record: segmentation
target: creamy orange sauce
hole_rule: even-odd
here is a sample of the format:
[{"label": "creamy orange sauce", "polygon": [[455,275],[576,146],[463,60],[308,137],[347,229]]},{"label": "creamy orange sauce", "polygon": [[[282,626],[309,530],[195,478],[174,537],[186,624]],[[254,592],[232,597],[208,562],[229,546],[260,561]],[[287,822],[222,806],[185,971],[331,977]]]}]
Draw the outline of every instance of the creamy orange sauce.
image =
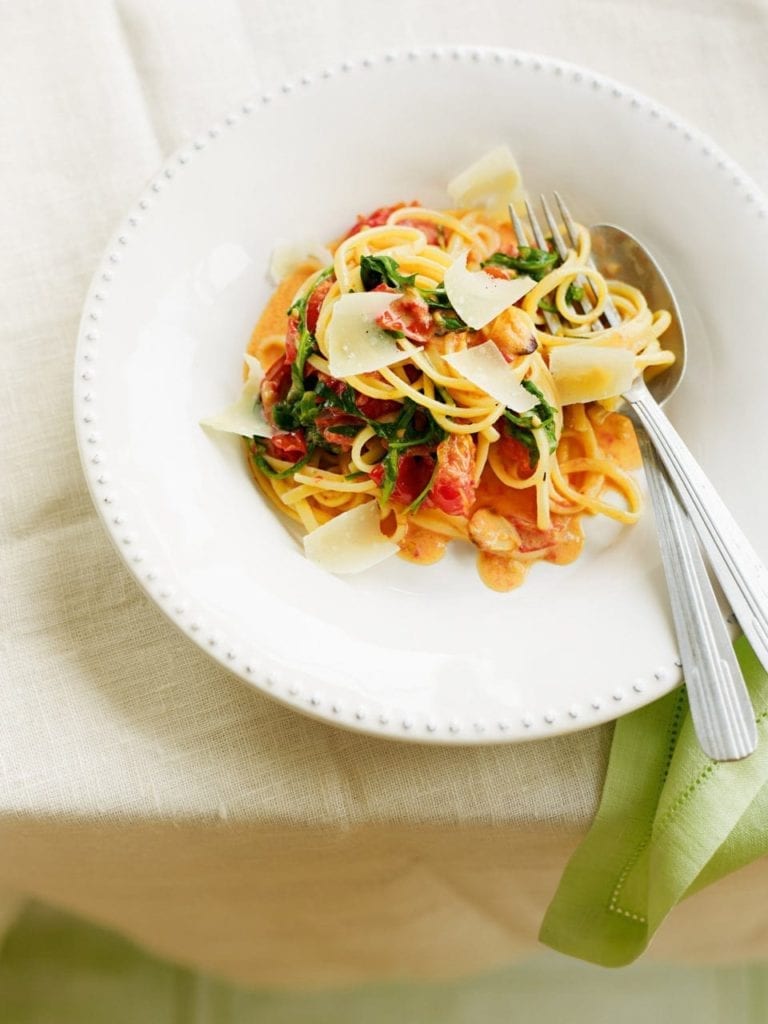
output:
[{"label": "creamy orange sauce", "polygon": [[[478,557],[478,570],[483,580],[491,589],[503,591],[515,588],[523,582],[528,568],[535,560],[544,560],[561,565],[570,563],[578,557],[583,547],[584,536],[580,521],[581,514],[566,515],[552,514],[552,529],[540,532],[536,526],[536,491],[534,487],[516,490],[506,487],[487,466],[482,476],[474,509],[487,508],[511,520],[522,534],[521,552],[506,554],[481,551]],[[524,549],[535,544],[537,551]]]},{"label": "creamy orange sauce", "polygon": [[495,475],[490,466],[486,465],[477,491],[474,509],[487,508],[513,520],[523,520],[535,526],[537,509],[535,487],[516,489],[508,487]]},{"label": "creamy orange sauce", "polygon": [[633,424],[627,416],[616,412],[607,413],[597,407],[590,410],[590,419],[594,427],[598,442],[604,454],[622,468],[628,470],[638,470],[642,464],[642,459]]},{"label": "creamy orange sauce", "polygon": [[252,332],[246,351],[260,361],[265,372],[282,352],[280,345],[265,344],[277,336],[281,339],[285,337],[287,322],[287,314],[296,294],[309,276],[317,271],[318,267],[316,263],[306,262],[299,266],[290,274],[282,280],[270,298]]},{"label": "creamy orange sauce", "polygon": [[[521,552],[507,554],[481,550],[478,556],[478,570],[483,580],[491,589],[503,591],[513,589],[522,583],[530,565],[539,559],[562,565],[572,562],[580,555],[584,544],[583,517],[586,513],[578,512],[569,515],[552,513],[552,530],[538,531],[536,527],[536,491],[534,487],[518,489],[507,488],[487,466],[480,481],[474,509],[488,509],[512,521],[522,532]],[[641,457],[632,422],[624,415],[592,406],[587,414],[595,433],[597,442],[604,455],[623,469],[632,470],[641,466]],[[562,438],[557,455],[563,460],[580,455],[578,438]],[[574,476],[571,481],[577,488],[585,484],[584,475]],[[566,424],[578,430],[579,414]],[[540,555],[534,550],[526,552],[524,548],[540,547]]]},{"label": "creamy orange sauce", "polygon": [[547,556],[546,560],[559,565],[566,565],[576,560],[580,554],[584,543],[584,534],[581,520],[583,514],[573,515],[573,516],[553,517],[561,520],[565,524],[562,532],[558,535],[557,540]]},{"label": "creamy orange sauce", "polygon": [[517,560],[512,557],[489,552],[479,551],[477,561],[477,568],[479,576],[487,587],[498,592],[507,592],[520,586],[524,581],[527,573],[528,565]]},{"label": "creamy orange sauce", "polygon": [[[478,551],[477,568],[483,582],[491,589],[504,592],[517,588],[522,584],[531,565],[541,559],[560,565],[569,564],[578,558],[584,546],[583,516],[588,513],[551,514],[552,528],[544,532],[536,527],[537,504],[535,487],[516,489],[508,488],[487,465],[482,476],[470,517],[479,510],[487,510],[509,520],[521,533],[521,549],[508,553],[482,549]],[[633,424],[624,414],[606,411],[596,405],[586,409],[566,410],[567,426],[574,430],[589,430],[588,418],[603,454],[624,469],[635,470],[642,464]],[[419,564],[431,564],[443,557],[450,538],[411,523],[401,544],[400,558]],[[578,436],[562,437],[558,450],[560,462],[585,454]],[[572,474],[571,481],[577,487],[584,485],[586,474]],[[479,548],[483,540],[477,538]]]},{"label": "creamy orange sauce", "polygon": [[404,538],[400,542],[400,548],[399,557],[411,562],[423,565],[434,564],[444,556],[449,538],[411,523],[408,528]]}]

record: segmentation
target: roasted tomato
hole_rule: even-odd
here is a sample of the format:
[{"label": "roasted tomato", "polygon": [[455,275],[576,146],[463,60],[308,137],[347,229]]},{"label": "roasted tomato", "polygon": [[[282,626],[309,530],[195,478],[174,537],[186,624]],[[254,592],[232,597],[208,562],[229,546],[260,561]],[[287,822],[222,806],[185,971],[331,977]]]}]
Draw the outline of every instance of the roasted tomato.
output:
[{"label": "roasted tomato", "polygon": [[289,432],[278,432],[266,441],[266,453],[272,457],[293,463],[297,462],[307,454],[307,446],[303,431],[291,431]]},{"label": "roasted tomato", "polygon": [[[355,395],[355,403],[362,415],[372,420],[377,420],[390,413],[400,411],[401,403],[395,401],[371,397],[358,392]],[[347,386],[344,382],[327,374],[319,373],[318,378],[337,395],[341,395]],[[378,379],[376,372],[369,375]]]},{"label": "roasted tomato", "polygon": [[553,516],[553,528],[546,530],[539,529],[536,525],[522,518],[512,518],[520,538],[520,552],[525,553],[548,549],[555,545],[563,528],[562,523],[557,522]]},{"label": "roasted tomato", "polygon": [[491,277],[504,280],[509,280],[512,276],[509,270],[503,267],[491,264],[483,267],[484,272]]},{"label": "roasted tomato", "polygon": [[391,413],[397,412],[402,408],[401,403],[395,401],[377,398],[358,393],[355,398],[355,403],[362,415],[372,420],[379,420],[384,416]]},{"label": "roasted tomato", "polygon": [[318,380],[337,395],[341,395],[347,385],[343,381],[328,374],[318,371],[317,376]]},{"label": "roasted tomato", "polygon": [[350,450],[354,441],[354,436],[350,436],[344,431],[339,432],[339,428],[355,427],[357,431],[364,426],[364,422],[352,416],[336,410],[330,410],[319,414],[315,420],[315,426],[329,444],[333,444],[344,450]]},{"label": "roasted tomato", "polygon": [[261,384],[260,395],[262,405],[266,419],[273,426],[275,425],[272,416],[272,410],[275,404],[284,399],[290,387],[291,381],[291,366],[286,356],[280,356],[267,370]]},{"label": "roasted tomato", "polygon": [[428,244],[433,245],[439,245],[441,238],[439,227],[434,222],[423,220],[414,217],[412,218],[406,218],[397,222],[402,225],[418,228],[425,236]]},{"label": "roasted tomato", "polygon": [[288,364],[292,364],[296,360],[299,329],[299,323],[297,317],[289,316],[285,340],[285,357]]},{"label": "roasted tomato", "polygon": [[[347,238],[366,228],[384,226],[392,213],[407,206],[416,206],[420,205],[416,199],[409,203],[399,202],[389,206],[379,207],[367,216],[360,215],[355,225],[345,234],[344,238]],[[439,227],[430,221],[420,220],[416,217],[410,217],[397,222],[400,224],[417,228],[425,234],[428,244],[438,244],[440,237]]]},{"label": "roasted tomato", "polygon": [[[428,485],[434,471],[435,462],[433,457],[426,448],[416,450],[406,451],[399,460],[396,482],[390,497],[391,501],[405,505],[411,504],[424,490]],[[380,463],[370,471],[371,478],[381,487],[384,476],[384,468]]]},{"label": "roasted tomato", "polygon": [[437,469],[433,485],[424,505],[434,507],[449,515],[467,517],[475,499],[476,490],[473,478],[475,453],[475,443],[469,435],[452,434],[437,446]]},{"label": "roasted tomato", "polygon": [[315,287],[307,304],[306,317],[306,326],[310,333],[314,334],[322,305],[333,283],[330,278],[326,278]]},{"label": "roasted tomato", "polygon": [[407,204],[403,202],[399,202],[390,206],[379,207],[367,216],[359,215],[356,224],[345,234],[344,238],[347,238],[357,233],[365,228],[382,226],[386,224],[389,217],[394,211],[404,208]]},{"label": "roasted tomato", "polygon": [[414,290],[409,289],[400,297],[394,300],[388,308],[376,318],[376,323],[385,330],[398,331],[414,342],[421,344],[427,343],[432,333],[433,321],[429,306],[422,296]]},{"label": "roasted tomato", "polygon": [[516,473],[519,478],[525,478],[533,473],[529,449],[519,440],[503,431],[497,445],[505,466]]}]

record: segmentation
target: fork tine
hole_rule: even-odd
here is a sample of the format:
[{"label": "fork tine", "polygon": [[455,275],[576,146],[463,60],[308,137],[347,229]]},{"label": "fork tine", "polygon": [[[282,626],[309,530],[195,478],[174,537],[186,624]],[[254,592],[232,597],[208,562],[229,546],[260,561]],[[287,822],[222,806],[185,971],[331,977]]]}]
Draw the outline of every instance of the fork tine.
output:
[{"label": "fork tine", "polygon": [[560,194],[556,190],[553,193],[559,209],[571,243],[574,247],[578,247],[578,234],[576,230],[575,223],[569,211]]},{"label": "fork tine", "polygon": [[540,199],[545,218],[558,254],[562,260],[566,259],[568,254],[568,248],[564,241],[558,225],[545,196],[541,194]]},{"label": "fork tine", "polygon": [[[567,206],[559,193],[554,191],[554,195],[564,223],[572,244],[576,249],[579,239],[575,224]],[[621,317],[611,298],[607,295],[602,314],[609,327],[617,327],[621,322]],[[576,282],[584,287],[587,295],[595,295],[586,280],[580,275]],[[586,297],[582,302],[582,307],[585,312],[590,312],[594,305]],[[593,330],[600,330],[602,326],[599,319],[593,325]],[[590,267],[595,268],[594,260],[590,256],[586,262]]]},{"label": "fork tine", "polygon": [[[540,198],[543,210],[556,248],[561,259],[565,260],[568,255],[568,246],[564,239],[559,226],[543,193]],[[584,276],[580,274],[575,278],[575,283],[584,289],[583,297],[578,303],[585,314],[590,313],[594,307],[588,296],[592,294],[591,290]],[[574,224],[560,195],[554,192],[556,199],[569,235],[575,246],[576,233]],[[599,319],[590,326],[592,330],[602,330],[603,326]]]},{"label": "fork tine", "polygon": [[[509,204],[509,213],[518,246],[529,246],[525,230],[512,204]],[[532,231],[537,245],[543,248],[545,244],[538,222],[527,199],[525,203]],[[557,334],[561,326],[559,315],[546,311],[542,311],[548,331],[552,334]]]},{"label": "fork tine", "polygon": [[509,203],[508,209],[510,218],[516,238],[518,248],[522,246],[528,246],[529,244],[524,228],[516,212],[513,204]]},{"label": "fork tine", "polygon": [[546,250],[546,240],[532,206],[526,197],[525,203],[529,221],[530,222],[536,244],[541,249]]},{"label": "fork tine", "polygon": [[[562,261],[568,257],[569,250],[558,224],[545,196],[541,193],[540,200],[555,247]],[[575,283],[583,288],[583,296],[578,304],[586,315],[590,313],[594,307],[588,296],[591,292],[587,280],[580,273],[575,279]],[[591,330],[598,331],[604,329],[599,317],[591,326]],[[562,210],[564,206],[558,194],[554,193]],[[573,236],[573,232],[569,231],[569,235]]]}]

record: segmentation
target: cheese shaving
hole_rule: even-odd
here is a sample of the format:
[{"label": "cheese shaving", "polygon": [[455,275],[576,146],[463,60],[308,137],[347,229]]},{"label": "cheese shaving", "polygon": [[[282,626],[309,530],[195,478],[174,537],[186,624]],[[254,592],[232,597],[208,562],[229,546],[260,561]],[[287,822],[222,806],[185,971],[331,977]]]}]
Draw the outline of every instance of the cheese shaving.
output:
[{"label": "cheese shaving", "polygon": [[621,394],[631,387],[635,374],[635,356],[630,350],[578,344],[556,348],[550,353],[550,369],[561,404],[566,405],[601,400]]},{"label": "cheese shaving", "polygon": [[326,267],[333,263],[333,257],[328,248],[316,242],[303,242],[279,244],[274,249],[271,256],[269,271],[269,276],[276,285],[286,278],[303,264],[310,262],[316,262],[319,267]]},{"label": "cheese shaving", "polygon": [[504,208],[511,202],[516,202],[522,198],[522,183],[519,168],[508,146],[501,146],[493,149],[453,178],[447,187],[448,194],[458,207],[469,208],[483,205],[490,208]]},{"label": "cheese shaving", "polygon": [[444,282],[446,293],[453,307],[469,327],[479,329],[485,326],[503,311],[511,306],[535,286],[536,282],[532,278],[524,276],[509,280],[505,280],[493,277],[483,271],[473,272],[466,269],[467,252],[465,252],[455,260],[445,272]]},{"label": "cheese shaving", "polygon": [[537,398],[522,386],[510,364],[506,361],[495,343],[490,340],[483,344],[445,355],[444,360],[465,378],[508,408],[517,413],[527,412],[537,404]]},{"label": "cheese shaving", "polygon": [[259,397],[263,374],[259,361],[248,353],[244,353],[244,359],[248,369],[248,375],[238,400],[218,414],[200,420],[201,426],[227,433],[231,433],[244,437],[270,437],[275,432],[265,419]]},{"label": "cheese shaving", "polygon": [[376,320],[401,293],[355,292],[341,296],[334,305],[332,314],[326,333],[330,374],[341,379],[381,369],[404,359],[406,355],[398,345],[394,337],[377,325]]},{"label": "cheese shaving", "polygon": [[339,574],[350,574],[360,572],[377,564],[399,551],[398,546],[381,534],[378,502],[368,501],[337,516],[304,537],[304,549],[308,558],[327,571]]}]

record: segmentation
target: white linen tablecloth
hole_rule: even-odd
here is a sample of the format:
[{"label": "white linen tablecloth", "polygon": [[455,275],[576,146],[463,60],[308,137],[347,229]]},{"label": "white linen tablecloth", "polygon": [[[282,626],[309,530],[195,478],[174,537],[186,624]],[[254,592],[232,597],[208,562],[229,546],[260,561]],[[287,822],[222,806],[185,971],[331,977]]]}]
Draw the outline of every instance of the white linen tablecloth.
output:
[{"label": "white linen tablecloth", "polygon": [[[213,0],[18,0],[0,5],[0,289],[1,545],[0,888],[34,895],[113,927],[167,956],[249,983],[322,984],[401,975],[446,976],[488,967],[534,947],[539,920],[567,858],[596,808],[610,737],[610,727],[536,744],[486,749],[420,748],[352,735],[301,717],[243,686],[182,637],[142,593],[111,549],[86,492],[74,443],[70,395],[74,341],[85,288],[114,224],[166,154],[250,93],[350,56],[430,43],[503,45],[551,54],[591,66],[647,92],[714,136],[765,189],[768,185],[768,5],[764,0],[550,0],[544,5],[505,0],[325,3]],[[768,867],[761,861],[684,904],[661,931],[652,955],[707,960],[768,955]]]}]

